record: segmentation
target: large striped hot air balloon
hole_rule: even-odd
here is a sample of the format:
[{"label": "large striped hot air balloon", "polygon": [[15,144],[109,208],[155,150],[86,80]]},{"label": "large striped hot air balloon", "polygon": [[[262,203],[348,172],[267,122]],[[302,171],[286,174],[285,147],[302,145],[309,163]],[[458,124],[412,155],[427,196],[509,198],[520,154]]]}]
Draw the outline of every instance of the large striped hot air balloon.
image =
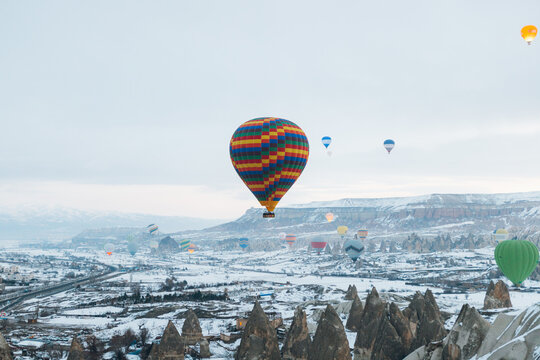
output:
[{"label": "large striped hot air balloon", "polygon": [[187,251],[190,245],[191,245],[191,241],[187,239],[185,239],[180,242],[180,246],[182,251]]},{"label": "large striped hot air balloon", "polygon": [[147,233],[153,234],[157,232],[158,230],[158,225],[154,224],[151,224],[147,226],[146,229],[149,232]]},{"label": "large striped hot air balloon", "polygon": [[309,154],[309,144],[306,136],[300,127],[288,120],[278,118],[269,117],[250,120],[241,125],[232,136],[230,143],[230,155],[232,163],[239,176],[261,204],[268,210],[262,216],[270,218],[275,216],[273,212],[278,203],[298,178],[306,165]]},{"label": "large striped hot air balloon", "polygon": [[531,274],[538,265],[539,257],[539,250],[532,242],[524,240],[506,240],[499,243],[495,249],[494,253],[496,262],[502,273],[517,286],[520,286],[523,281],[531,275]]},{"label": "large striped hot air balloon", "polygon": [[286,241],[289,246],[292,247],[296,240],[296,236],[293,234],[287,234],[286,237]]},{"label": "large striped hot air balloon", "polygon": [[240,238],[239,241],[239,245],[242,249],[246,249],[248,246],[248,240],[249,242],[248,238]]},{"label": "large striped hot air balloon", "polygon": [[326,247],[327,243],[326,241],[312,241],[311,243],[311,247],[316,250],[319,255],[323,249]]}]

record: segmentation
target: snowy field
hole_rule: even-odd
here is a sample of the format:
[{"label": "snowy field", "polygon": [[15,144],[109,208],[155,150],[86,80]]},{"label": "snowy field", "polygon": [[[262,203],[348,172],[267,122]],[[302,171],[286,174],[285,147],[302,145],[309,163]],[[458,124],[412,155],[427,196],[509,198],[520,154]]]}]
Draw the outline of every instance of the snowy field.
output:
[{"label": "snowy field", "polygon": [[[82,254],[72,250],[61,253],[41,250],[0,252],[0,264],[8,258],[15,262],[19,256],[26,262],[20,269],[48,268],[42,259],[46,258],[59,274],[66,274],[75,267],[73,259],[85,264],[76,270],[80,273],[97,264],[102,268],[115,267],[111,277],[99,282],[86,284],[53,294],[34,297],[8,309],[8,324],[3,332],[8,340],[21,346],[29,341],[69,343],[72,336],[92,333],[104,341],[131,328],[137,334],[143,327],[149,330],[149,339],[158,339],[170,319],[180,331],[183,323],[183,314],[189,308],[197,310],[204,335],[213,336],[230,333],[236,319],[252,308],[255,299],[259,298],[266,312],[281,313],[286,327],[289,327],[295,307],[301,306],[306,310],[311,331],[315,330],[317,316],[328,302],[335,306],[345,324],[348,308],[344,296],[349,285],[355,285],[363,301],[372,287],[376,287],[382,297],[404,308],[416,291],[432,290],[441,310],[447,314],[447,327],[452,325],[462,305],[468,303],[478,309],[482,308],[485,290],[496,267],[493,260],[493,247],[473,251],[456,251],[444,253],[414,254],[402,252],[364,254],[360,266],[341,254],[318,254],[302,249],[283,249],[271,252],[249,252],[233,251],[217,253],[209,249],[202,249],[193,254],[181,253],[166,257],[152,256],[147,248],[133,256],[120,252],[109,256],[97,251]],[[540,282],[527,281],[521,289],[511,288],[511,299],[515,308],[505,311],[518,311],[540,301]],[[204,294],[228,295],[228,299],[133,302],[131,296],[136,293],[146,296],[161,297],[198,291]],[[239,344],[211,341],[211,350],[216,358],[232,359],[232,351]],[[22,322],[31,317],[36,311],[40,313],[36,325]],[[60,277],[50,277],[45,273],[38,277],[41,281],[61,281]],[[173,279],[173,283],[182,288],[168,288],[164,286],[167,279]],[[356,334],[348,332],[349,341],[353,342]],[[484,314],[491,321],[494,317],[493,312]]]}]

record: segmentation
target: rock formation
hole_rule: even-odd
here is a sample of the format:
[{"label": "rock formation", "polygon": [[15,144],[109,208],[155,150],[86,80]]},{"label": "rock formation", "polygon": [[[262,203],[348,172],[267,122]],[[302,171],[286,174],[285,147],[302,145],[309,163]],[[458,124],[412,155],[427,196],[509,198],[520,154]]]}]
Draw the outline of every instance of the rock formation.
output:
[{"label": "rock formation", "polygon": [[481,316],[475,308],[465,304],[462,308],[454,325],[444,342],[442,356],[442,360],[466,360],[471,358],[477,353],[490,327],[490,323]]},{"label": "rock formation", "polygon": [[310,346],[311,346],[311,340],[308,329],[306,313],[298,306],[295,311],[292,323],[284,342],[282,349],[283,359],[286,360],[307,360]]},{"label": "rock formation", "polygon": [[385,240],[381,240],[380,247],[379,246],[379,251],[382,253],[386,253],[387,249],[387,246]]},{"label": "rock formation", "polygon": [[[85,357],[84,350],[82,346],[76,337],[74,337],[71,344],[68,357],[67,360],[85,360]],[[0,359],[2,360],[7,359],[11,359],[11,357],[7,358],[5,358],[1,355],[0,354]]]},{"label": "rock formation", "polygon": [[437,341],[443,339],[447,333],[444,327],[444,321],[440,313],[440,311],[431,291],[428,288],[423,296],[419,291],[414,295],[413,299],[407,308],[403,312],[404,316],[408,318],[411,322],[411,329],[415,338],[412,344],[412,349],[415,349],[428,343]]},{"label": "rock formation", "polygon": [[355,285],[349,285],[345,296],[344,299],[347,300],[354,300],[354,298],[358,296],[357,291],[357,289]]},{"label": "rock formation", "polygon": [[535,304],[517,315],[499,314],[486,335],[477,355],[488,360],[506,359],[519,360],[534,359],[535,350],[537,357],[540,346],[540,304]]},{"label": "rock formation", "polygon": [[186,312],[186,317],[182,327],[182,337],[185,344],[190,345],[194,345],[199,342],[202,337],[202,330],[198,319],[194,311],[190,309]]},{"label": "rock formation", "polygon": [[371,359],[384,360],[397,360],[402,359],[410,352],[410,348],[413,341],[413,334],[411,329],[409,320],[405,317],[396,304],[392,302],[390,305],[386,305],[385,312],[381,320],[371,354]]},{"label": "rock formation", "polygon": [[169,321],[166,327],[162,336],[159,344],[153,344],[148,358],[150,360],[184,360],[184,343],[182,338],[173,323]]},{"label": "rock formation", "polygon": [[309,351],[308,360],[352,360],[348,340],[341,319],[331,305],[327,305],[326,309],[319,320],[315,335]]},{"label": "rock formation", "polygon": [[495,285],[492,280],[488,287],[484,300],[484,309],[491,309],[504,308],[513,307],[510,299],[509,291],[505,283],[500,279]]},{"label": "rock formation", "polygon": [[346,324],[346,328],[351,331],[357,331],[360,325],[363,311],[363,306],[361,301],[358,296],[359,295],[356,295],[353,300],[352,304]]},{"label": "rock formation", "polygon": [[235,356],[235,360],[280,360],[280,353],[276,333],[260,305],[258,301],[256,301],[246,324],[238,350]]},{"label": "rock formation", "polygon": [[200,357],[203,358],[210,358],[212,355],[210,351],[210,347],[209,342],[205,339],[204,339],[200,341]]},{"label": "rock formation", "polygon": [[370,359],[380,323],[385,310],[385,302],[381,300],[375,287],[367,296],[363,313],[362,314],[359,325],[357,325],[357,335],[354,346],[355,359]]}]

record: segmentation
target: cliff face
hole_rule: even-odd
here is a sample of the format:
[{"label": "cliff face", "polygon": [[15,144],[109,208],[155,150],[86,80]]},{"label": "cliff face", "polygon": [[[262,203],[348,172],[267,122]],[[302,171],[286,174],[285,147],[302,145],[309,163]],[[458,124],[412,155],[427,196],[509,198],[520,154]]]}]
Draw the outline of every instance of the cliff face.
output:
[{"label": "cliff face", "polygon": [[[435,194],[415,197],[378,199],[346,199],[329,202],[320,202],[276,208],[276,217],[272,222],[260,221],[261,209],[250,209],[242,217],[235,221],[207,229],[212,232],[225,231],[230,232],[251,230],[261,231],[290,226],[294,226],[296,232],[335,231],[335,222],[347,223],[349,227],[366,227],[372,230],[416,230],[429,227],[459,223],[462,230],[491,230],[502,225],[505,219],[516,226],[540,224],[540,193],[523,193],[519,194]],[[333,212],[335,221],[331,223],[323,221],[327,212]]]}]

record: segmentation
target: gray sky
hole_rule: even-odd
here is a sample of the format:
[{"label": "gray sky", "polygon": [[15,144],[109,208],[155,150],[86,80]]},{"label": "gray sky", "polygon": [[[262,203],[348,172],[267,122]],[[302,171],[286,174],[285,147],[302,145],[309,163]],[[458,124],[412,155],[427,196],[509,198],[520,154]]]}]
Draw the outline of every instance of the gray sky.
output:
[{"label": "gray sky", "polygon": [[[540,190],[540,157],[537,146],[540,129],[540,38],[530,47],[520,37],[521,26],[540,23],[540,1],[508,1],[252,1],[5,1],[0,2],[0,119],[3,137],[0,143],[0,204],[8,208],[28,204],[219,218],[234,218],[258,203],[236,175],[229,160],[228,143],[236,127],[253,117],[276,116],[292,120],[304,129],[310,141],[311,155],[303,174],[281,204],[352,197],[378,197],[443,192],[510,192]],[[327,157],[319,138],[332,135],[332,157]],[[396,147],[389,157],[381,144],[386,137],[396,140]]]}]

